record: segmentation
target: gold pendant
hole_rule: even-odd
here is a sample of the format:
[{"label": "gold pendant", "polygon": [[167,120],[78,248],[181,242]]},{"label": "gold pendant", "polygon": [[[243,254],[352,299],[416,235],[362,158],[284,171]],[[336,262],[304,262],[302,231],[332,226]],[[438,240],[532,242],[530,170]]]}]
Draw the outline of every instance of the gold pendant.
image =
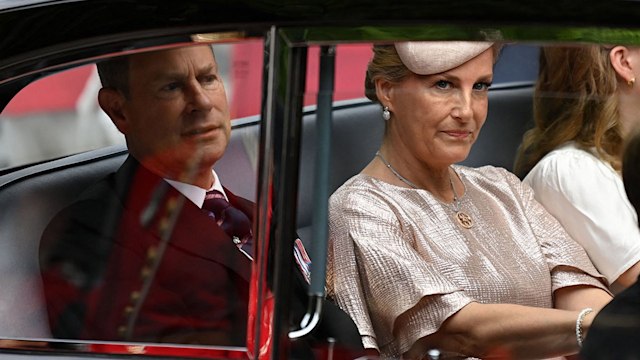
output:
[{"label": "gold pendant", "polygon": [[473,225],[473,221],[471,217],[467,214],[466,213],[461,211],[457,211],[455,215],[456,219],[461,226],[467,229],[471,228]]}]

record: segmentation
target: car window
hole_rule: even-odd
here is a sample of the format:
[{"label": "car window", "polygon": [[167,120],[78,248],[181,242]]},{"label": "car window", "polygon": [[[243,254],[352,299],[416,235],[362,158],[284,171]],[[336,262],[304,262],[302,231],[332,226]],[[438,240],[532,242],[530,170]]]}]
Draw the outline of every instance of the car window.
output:
[{"label": "car window", "polygon": [[[1,157],[5,169],[107,147],[124,148],[124,138],[97,103],[97,94],[101,85],[94,63],[49,75],[30,84],[17,94],[3,111],[0,120],[2,143]],[[215,44],[214,50],[224,82],[234,128],[229,146],[224,156],[215,166],[223,183],[236,194],[255,201],[258,157],[261,94],[262,72],[264,43],[260,38],[239,43]],[[363,88],[366,66],[371,55],[371,42],[336,45],[333,100],[335,101],[332,164],[335,169],[330,177],[330,191],[334,190],[365,165],[379,144],[382,130],[378,106],[365,99]],[[315,157],[318,145],[315,138],[316,114],[314,109],[317,102],[320,73],[320,46],[311,46],[308,51],[304,99],[304,106],[310,106],[303,119],[303,132],[299,204],[296,228],[304,244],[310,245],[314,237],[311,231],[314,189]],[[515,45],[506,46],[496,68],[496,84],[531,80],[536,71],[537,46]],[[46,207],[38,224],[31,224],[35,230],[31,236],[39,236],[55,212]],[[79,189],[62,188],[66,191],[80,192],[92,182],[85,179]],[[482,144],[476,152],[490,154],[501,153],[487,149]],[[518,136],[513,136],[513,142],[518,141]],[[499,119],[508,119],[507,113]],[[118,155],[121,162],[125,156]]]},{"label": "car window", "polygon": [[99,86],[99,80],[93,64],[80,67],[45,77],[31,84],[18,93],[7,106],[0,116],[0,137],[2,146],[0,150],[0,167],[5,168],[37,162],[115,144],[124,144],[124,139],[97,105],[96,96]]},{"label": "car window", "polygon": [[[196,287],[176,290],[178,283],[174,277],[192,270],[194,274],[201,274],[208,264],[229,261],[212,254],[201,256],[194,250],[178,250],[179,254],[192,259],[171,274],[159,274],[146,282],[138,277],[151,271],[150,264],[143,265],[138,274],[107,275],[111,267],[117,268],[124,260],[137,262],[136,257],[112,258],[100,265],[99,254],[113,247],[101,248],[99,231],[85,215],[99,221],[122,214],[118,204],[132,205],[124,198],[111,205],[94,203],[91,193],[97,185],[114,174],[127,159],[124,137],[96,101],[101,84],[94,63],[55,73],[31,83],[13,98],[0,116],[3,169],[5,173],[2,179],[4,212],[0,216],[3,250],[0,255],[0,269],[6,274],[0,306],[0,317],[6,320],[0,326],[0,338],[61,339],[69,341],[127,341],[170,344],[191,344],[244,347],[246,342],[232,341],[221,331],[198,335],[190,330],[215,325],[217,313],[206,310],[200,313],[203,319],[189,318],[180,312],[191,310],[197,312]],[[215,168],[229,202],[237,197],[255,199],[260,123],[258,114],[261,92],[245,91],[260,83],[263,59],[246,50],[262,46],[262,39],[251,39],[244,42],[214,44],[213,48],[224,88],[232,130],[223,159],[216,162]],[[134,309],[162,324],[168,332],[151,330],[155,335],[129,335],[119,332],[119,326],[128,326],[126,316],[136,305],[134,295],[144,299],[141,303],[152,304]],[[82,325],[74,324],[74,315],[91,313],[116,321],[115,332],[107,333],[92,332],[104,326],[90,320]],[[137,283],[125,297],[132,305],[109,301],[110,285],[94,287],[95,283],[106,283],[120,287],[127,278]],[[239,252],[243,267],[229,265],[234,271],[221,267],[220,272],[237,271],[242,275],[236,281],[246,285],[237,289],[246,299],[251,271],[251,262]],[[163,219],[163,207],[154,210],[155,201],[132,195],[151,212],[151,218]],[[164,196],[167,189],[146,182],[137,190],[139,194],[148,191]],[[239,307],[236,294],[229,293],[228,303],[246,317],[241,327],[245,328],[248,309]],[[99,292],[106,302],[92,307],[76,300],[94,297]],[[212,86],[208,72],[198,78],[206,88],[221,92],[222,86]],[[150,239],[179,237],[172,227],[163,236],[156,232]],[[63,259],[64,264],[49,273],[48,260]],[[251,205],[245,200],[237,200],[245,214],[252,214]],[[133,224],[156,228],[155,220],[146,223],[134,216]],[[72,259],[80,260],[87,257],[98,266],[88,268]],[[130,320],[138,327],[145,328],[145,317],[140,315],[141,320]],[[169,312],[162,309],[166,302],[180,305]],[[163,95],[174,90],[172,83],[162,87]],[[198,298],[204,305],[227,297],[214,300]],[[234,329],[235,333],[244,338],[247,331]],[[64,303],[53,304],[52,299],[65,298]],[[154,283],[151,290],[145,290],[146,283]],[[77,209],[89,204],[87,212]],[[94,330],[84,333],[84,325]],[[96,346],[95,351],[111,348]],[[184,328],[186,333],[170,330]],[[76,231],[85,234],[76,239]],[[208,354],[204,349],[193,353]],[[190,224],[183,231],[192,231]],[[111,229],[118,233],[119,225]],[[193,352],[178,352],[188,356]],[[161,318],[174,317],[166,322]],[[177,251],[171,247],[166,253]],[[147,124],[147,131],[154,129]]]}]

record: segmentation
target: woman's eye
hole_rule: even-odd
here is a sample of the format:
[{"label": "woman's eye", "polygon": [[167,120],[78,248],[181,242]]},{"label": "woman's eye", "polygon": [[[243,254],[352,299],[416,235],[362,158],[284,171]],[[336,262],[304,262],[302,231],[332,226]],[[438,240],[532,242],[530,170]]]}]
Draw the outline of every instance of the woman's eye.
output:
[{"label": "woman's eye", "polygon": [[444,80],[440,80],[435,83],[436,87],[442,89],[448,89],[451,87],[451,83],[448,81]]},{"label": "woman's eye", "polygon": [[474,90],[483,91],[488,90],[491,85],[491,83],[487,82],[481,82],[474,84]]}]

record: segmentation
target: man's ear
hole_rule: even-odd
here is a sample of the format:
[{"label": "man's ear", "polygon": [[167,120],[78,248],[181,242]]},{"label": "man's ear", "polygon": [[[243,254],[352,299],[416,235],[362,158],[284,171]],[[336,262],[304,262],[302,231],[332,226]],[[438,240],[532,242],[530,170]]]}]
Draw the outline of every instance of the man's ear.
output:
[{"label": "man's ear", "polygon": [[635,81],[635,70],[640,70],[640,59],[636,53],[630,51],[626,46],[614,46],[609,53],[611,63],[621,81],[627,83]]},{"label": "man's ear", "polygon": [[128,122],[123,109],[125,101],[124,95],[119,91],[111,88],[100,88],[98,95],[98,102],[103,111],[108,115],[120,132],[126,135],[128,130]]},{"label": "man's ear", "polygon": [[392,102],[393,94],[393,90],[394,86],[390,81],[379,78],[375,80],[376,95],[378,99],[382,106],[388,106],[393,113],[393,106]]}]

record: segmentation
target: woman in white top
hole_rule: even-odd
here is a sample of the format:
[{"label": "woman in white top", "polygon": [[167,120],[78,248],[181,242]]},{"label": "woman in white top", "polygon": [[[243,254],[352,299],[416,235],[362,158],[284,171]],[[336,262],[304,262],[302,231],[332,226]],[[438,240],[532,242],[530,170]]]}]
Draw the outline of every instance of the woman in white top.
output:
[{"label": "woman in white top", "polygon": [[593,46],[580,47],[551,46],[542,48],[540,58],[540,70],[534,98],[534,113],[535,127],[525,134],[515,168],[517,174],[534,189],[536,198],[559,220],[570,235],[584,247],[595,266],[613,285],[614,289],[626,288],[636,281],[640,272],[640,231],[637,226],[637,214],[627,199],[621,177],[621,154],[625,139],[640,117],[640,85],[635,82],[640,73],[640,49],[622,46]]}]

